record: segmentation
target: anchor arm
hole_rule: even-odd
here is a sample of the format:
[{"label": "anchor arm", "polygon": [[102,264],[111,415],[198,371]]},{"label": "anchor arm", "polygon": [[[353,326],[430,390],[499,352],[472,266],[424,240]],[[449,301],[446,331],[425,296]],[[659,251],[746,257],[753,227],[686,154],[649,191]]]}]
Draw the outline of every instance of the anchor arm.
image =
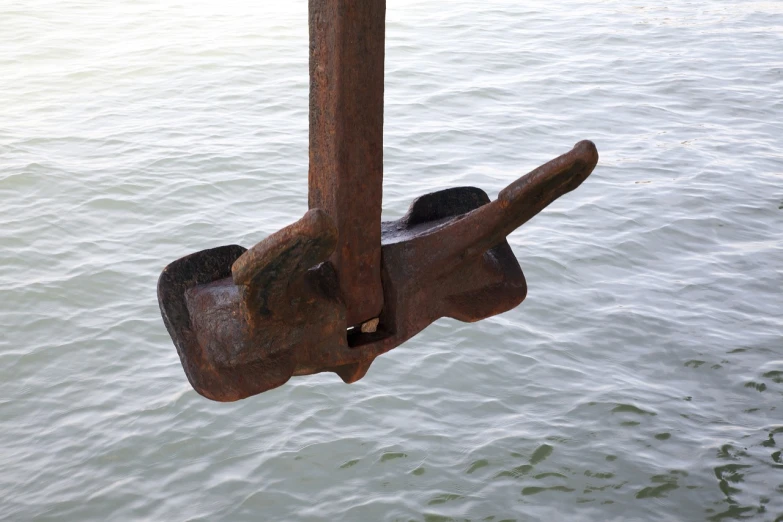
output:
[{"label": "anchor arm", "polygon": [[309,211],[298,221],[271,235],[247,251],[232,264],[232,276],[234,284],[240,287],[243,314],[251,328],[257,325],[259,318],[267,319],[271,316],[283,317],[295,315],[295,297],[301,290],[299,282],[306,271],[329,258],[335,248],[337,240],[337,231],[331,218],[323,210],[315,209]]},{"label": "anchor arm", "polygon": [[577,143],[572,150],[539,167],[514,182],[501,191],[497,200],[451,219],[410,240],[408,248],[427,253],[426,262],[414,268],[423,277],[432,278],[447,274],[471,258],[476,258],[503,241],[505,237],[528,221],[561,196],[577,188],[591,173],[598,161],[598,154],[595,146],[590,140]]},{"label": "anchor arm", "polygon": [[597,164],[599,157],[596,146],[588,139],[576,144],[571,151],[556,158],[534,170],[511,184],[500,192],[496,203],[503,207],[504,215],[510,218],[501,230],[504,237],[536,215],[561,196],[576,189],[590,174]]}]

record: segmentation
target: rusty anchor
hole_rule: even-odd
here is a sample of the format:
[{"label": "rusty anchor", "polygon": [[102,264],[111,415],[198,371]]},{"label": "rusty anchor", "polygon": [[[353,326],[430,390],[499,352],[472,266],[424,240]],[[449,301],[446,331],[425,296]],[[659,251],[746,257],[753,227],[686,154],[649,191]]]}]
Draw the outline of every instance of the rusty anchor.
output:
[{"label": "rusty anchor", "polygon": [[158,282],[158,297],[163,320],[173,340],[190,383],[199,394],[216,401],[235,401],[281,386],[292,377],[332,371],[349,384],[361,379],[378,356],[400,345],[443,316],[471,323],[507,311],[522,303],[527,291],[525,277],[505,237],[562,195],[580,186],[599,161],[594,143],[582,141],[569,151],[508,185],[493,202],[482,189],[468,187],[450,188],[414,199],[406,215],[397,221],[381,222],[385,16],[386,0],[309,0],[310,59],[310,122],[309,211],[298,221],[248,249],[234,245],[202,251],[177,260],[165,268]]}]

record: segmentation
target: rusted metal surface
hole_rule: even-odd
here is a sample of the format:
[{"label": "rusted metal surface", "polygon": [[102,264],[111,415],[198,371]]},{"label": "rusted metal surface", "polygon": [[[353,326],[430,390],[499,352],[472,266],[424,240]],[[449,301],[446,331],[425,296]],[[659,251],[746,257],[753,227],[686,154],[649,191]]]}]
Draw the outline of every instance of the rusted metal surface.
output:
[{"label": "rusted metal surface", "polygon": [[381,253],[380,240],[383,158],[384,58],[386,0],[309,0],[310,53],[310,127],[309,208],[325,210],[334,221],[340,232],[335,250],[329,258],[339,274],[347,274],[338,281],[346,305],[348,325],[356,325],[379,316],[383,305],[383,293],[380,276]]},{"label": "rusted metal surface", "polygon": [[177,348],[188,379],[200,394],[220,402],[237,400],[278,387],[294,376],[331,371],[350,384],[364,377],[375,358],[407,341],[441,316],[472,322],[515,308],[527,296],[525,277],[505,238],[557,198],[581,185],[599,161],[595,146],[588,140],[512,183],[492,202],[480,188],[458,187],[418,197],[401,220],[381,223],[384,1],[310,0],[311,66],[310,210],[298,221],[248,249],[234,245],[196,253],[176,261],[164,269],[158,284],[159,303],[165,324]]}]

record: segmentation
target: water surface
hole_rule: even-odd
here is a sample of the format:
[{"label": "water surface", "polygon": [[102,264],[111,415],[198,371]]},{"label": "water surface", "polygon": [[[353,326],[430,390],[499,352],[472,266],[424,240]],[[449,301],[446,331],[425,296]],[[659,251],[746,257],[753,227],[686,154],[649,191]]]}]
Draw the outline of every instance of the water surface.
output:
[{"label": "water surface", "polygon": [[474,325],[443,319],[403,346],[377,360],[365,379],[348,387],[332,374],[295,379],[280,389],[234,404],[211,403],[191,390],[159,314],[154,285],[163,266],[187,253],[224,244],[252,245],[306,212],[308,72],[306,2],[10,0],[0,4],[0,465],[0,520],[344,521],[782,520],[783,493],[783,3],[721,0],[580,2],[388,0],[384,219],[399,218],[415,196],[450,186],[476,185],[494,197],[507,183],[586,138],[596,141],[602,159],[591,179],[508,238],[529,280],[529,297],[518,309]]}]

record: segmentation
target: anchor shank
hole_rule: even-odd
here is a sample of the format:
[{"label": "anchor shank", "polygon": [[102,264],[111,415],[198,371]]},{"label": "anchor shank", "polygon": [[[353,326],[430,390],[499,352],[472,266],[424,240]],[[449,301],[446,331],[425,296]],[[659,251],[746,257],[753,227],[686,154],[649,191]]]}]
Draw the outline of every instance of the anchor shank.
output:
[{"label": "anchor shank", "polygon": [[383,115],[386,0],[309,0],[310,58],[310,94],[309,209],[323,209],[334,220],[338,233],[337,246],[330,260],[337,270],[341,296],[345,303],[347,326],[354,326],[378,317],[383,307],[383,290],[381,280],[381,213],[383,166]]}]

